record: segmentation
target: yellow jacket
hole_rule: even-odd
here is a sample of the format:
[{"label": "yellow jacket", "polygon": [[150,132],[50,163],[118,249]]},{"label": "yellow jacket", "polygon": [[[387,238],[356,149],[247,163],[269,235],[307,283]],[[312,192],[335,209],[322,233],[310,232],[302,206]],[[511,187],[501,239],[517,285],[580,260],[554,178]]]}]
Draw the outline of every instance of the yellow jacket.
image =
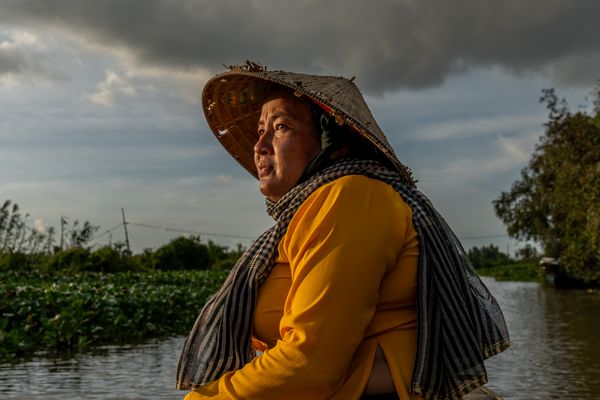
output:
[{"label": "yellow jacket", "polygon": [[418,398],[408,394],[416,348],[416,300],[418,240],[412,221],[412,211],[390,185],[363,176],[351,175],[339,179],[318,189],[299,207],[278,247],[277,263],[260,289],[254,319],[255,345],[264,352],[239,370],[228,372],[216,381],[200,386],[186,396],[185,400],[206,399],[311,399],[359,399],[369,379],[377,346],[383,350],[400,399]]}]

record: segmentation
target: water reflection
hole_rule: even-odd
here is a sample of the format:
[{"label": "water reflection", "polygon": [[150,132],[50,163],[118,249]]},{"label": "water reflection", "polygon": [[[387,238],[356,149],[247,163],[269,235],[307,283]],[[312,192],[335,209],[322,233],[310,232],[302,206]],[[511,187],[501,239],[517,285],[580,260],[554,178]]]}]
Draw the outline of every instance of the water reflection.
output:
[{"label": "water reflection", "polygon": [[487,362],[491,387],[508,399],[600,399],[600,347],[596,338],[600,328],[600,292],[596,291],[590,292],[582,290],[553,290],[533,283],[501,282],[485,279],[486,283],[499,302],[505,314],[512,342],[511,348],[506,352],[493,358]]},{"label": "water reflection", "polygon": [[[508,400],[565,399],[600,399],[600,344],[597,338],[600,328],[600,291],[560,290],[547,289],[533,283],[501,282],[485,279],[486,283],[499,302],[505,314],[513,345],[509,350],[487,362],[490,382],[489,386]],[[125,399],[181,399],[184,393],[173,389],[177,359],[183,343],[183,336],[139,345],[101,347],[92,353],[76,355],[72,357],[39,357],[12,365],[0,364],[0,398],[5,400],[40,398],[53,400],[86,399],[94,400]]]},{"label": "water reflection", "polygon": [[0,398],[5,400],[40,398],[55,400],[80,399],[100,400],[143,399],[181,399],[185,393],[174,389],[176,362],[183,343],[183,336],[162,341],[155,341],[141,345],[107,346],[96,349],[93,353],[75,355],[74,357],[36,357],[31,360],[13,365],[0,363]]}]

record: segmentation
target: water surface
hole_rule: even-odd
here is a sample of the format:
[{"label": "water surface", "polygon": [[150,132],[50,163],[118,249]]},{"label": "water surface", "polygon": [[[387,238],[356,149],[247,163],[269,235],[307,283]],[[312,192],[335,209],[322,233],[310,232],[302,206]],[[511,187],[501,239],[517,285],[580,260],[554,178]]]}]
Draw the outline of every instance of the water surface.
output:
[{"label": "water surface", "polygon": [[[564,399],[569,400],[600,399],[600,322],[600,291],[547,289],[535,283],[501,282],[484,279],[503,309],[513,343],[509,350],[487,361],[490,382],[488,386],[508,400]],[[176,337],[171,339],[136,345],[100,347],[93,352],[67,357],[37,357],[14,364],[0,364],[0,399],[46,399],[51,400],[88,399],[92,400],[149,399],[181,399],[185,393],[174,389],[176,363],[184,338]]]},{"label": "water surface", "polygon": [[183,336],[160,341],[153,341],[143,344],[119,346],[104,346],[96,349],[92,352],[73,356],[54,357],[35,357],[30,360],[16,364],[0,364],[0,399],[13,400],[19,399],[28,400],[32,399],[57,400],[80,399],[92,400],[181,399],[186,392],[175,389],[175,371],[178,356],[183,344]]},{"label": "water surface", "polygon": [[499,302],[505,315],[511,338],[512,346],[505,352],[487,361],[490,382],[488,386],[496,391],[507,399],[539,400],[546,399],[600,399],[600,342],[598,338],[600,334],[600,291],[574,290],[558,290],[544,287],[535,283],[511,282],[496,282],[489,279],[484,280]]}]

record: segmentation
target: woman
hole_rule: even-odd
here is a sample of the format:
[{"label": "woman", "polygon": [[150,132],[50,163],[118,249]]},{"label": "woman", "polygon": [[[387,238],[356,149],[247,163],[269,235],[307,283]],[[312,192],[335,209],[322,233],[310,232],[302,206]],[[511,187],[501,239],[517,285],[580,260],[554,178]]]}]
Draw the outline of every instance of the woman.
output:
[{"label": "woman", "polygon": [[238,262],[221,289],[202,310],[184,346],[178,369],[178,388],[192,390],[185,399],[300,399],[419,398],[436,399],[459,398],[487,381],[483,360],[509,347],[508,333],[497,303],[469,267],[459,242],[428,200],[416,190],[410,171],[399,161],[351,80],[266,70],[256,64],[250,63],[210,79],[203,92],[204,113],[215,135],[240,164],[259,179],[259,189],[266,198],[267,210],[277,224],[259,237]]}]

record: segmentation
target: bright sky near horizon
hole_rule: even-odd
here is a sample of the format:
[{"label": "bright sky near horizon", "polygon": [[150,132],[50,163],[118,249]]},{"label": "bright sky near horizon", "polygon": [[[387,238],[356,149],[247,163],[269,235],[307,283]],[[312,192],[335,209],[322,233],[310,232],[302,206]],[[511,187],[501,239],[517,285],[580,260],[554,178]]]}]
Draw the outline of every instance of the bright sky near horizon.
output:
[{"label": "bright sky near horizon", "polygon": [[[495,216],[491,202],[514,183],[542,133],[547,111],[538,101],[543,88],[555,87],[560,97],[566,97],[573,110],[586,103],[586,98],[600,77],[600,3],[595,1],[509,0],[500,2],[413,0],[333,1],[219,0],[52,1],[0,0],[0,203],[9,198],[28,213],[32,227],[58,226],[61,215],[102,226],[98,234],[122,223],[121,207],[131,222],[204,233],[201,237],[229,246],[239,242],[246,246],[271,224],[255,182],[219,145],[205,123],[199,100],[204,81],[228,66],[253,59],[273,69],[354,77],[372,111],[402,161],[412,168],[420,189],[429,196],[467,247],[493,244],[513,252],[519,244],[505,236],[505,228]],[[133,252],[160,245],[181,233],[133,225],[128,226]],[[121,227],[97,239],[98,244],[124,240]]]}]

